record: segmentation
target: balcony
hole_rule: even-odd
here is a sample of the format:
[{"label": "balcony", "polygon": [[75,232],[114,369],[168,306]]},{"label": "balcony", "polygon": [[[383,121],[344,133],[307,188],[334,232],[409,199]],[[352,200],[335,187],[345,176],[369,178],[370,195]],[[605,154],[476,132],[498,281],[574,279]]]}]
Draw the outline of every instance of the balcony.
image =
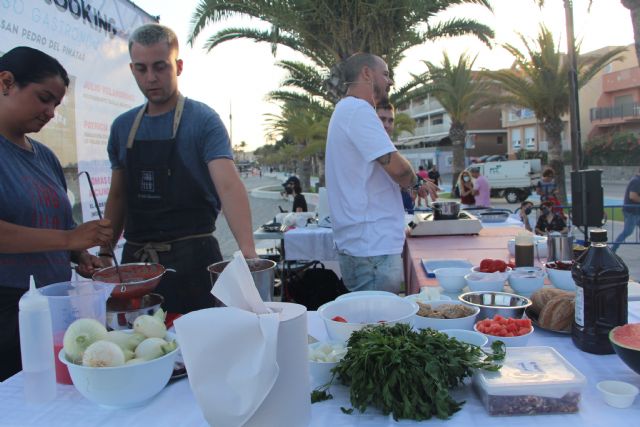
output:
[{"label": "balcony", "polygon": [[631,121],[640,120],[640,103],[628,103],[616,106],[592,108],[590,110],[590,121],[597,125],[598,124],[617,124]]},{"label": "balcony", "polygon": [[610,92],[614,92],[622,90],[631,89],[640,87],[640,68],[636,67],[605,74],[603,77],[603,92],[607,93]]}]

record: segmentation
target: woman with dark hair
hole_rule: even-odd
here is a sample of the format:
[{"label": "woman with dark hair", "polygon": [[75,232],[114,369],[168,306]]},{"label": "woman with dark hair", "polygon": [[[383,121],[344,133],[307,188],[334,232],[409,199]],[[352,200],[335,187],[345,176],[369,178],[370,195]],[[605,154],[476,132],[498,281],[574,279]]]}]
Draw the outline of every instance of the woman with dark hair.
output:
[{"label": "woman with dark hair", "polygon": [[18,327],[18,301],[28,288],[30,275],[34,276],[38,287],[71,279],[71,261],[78,264],[78,273],[89,276],[101,264],[98,258],[89,254],[85,249],[109,243],[112,233],[109,220],[91,221],[76,227],[73,221],[66,183],[61,165],[52,151],[44,145],[30,138],[27,134],[38,132],[54,117],[54,110],[61,103],[69,83],[68,74],[57,60],[38,50],[27,47],[16,47],[0,57],[0,183],[0,293],[0,382],[21,370]]},{"label": "woman with dark hair", "polygon": [[540,215],[535,227],[535,233],[538,235],[544,235],[551,231],[557,231],[565,234],[568,230],[566,222],[561,214],[554,212],[554,203],[548,200],[540,204]]},{"label": "woman with dark hair", "polygon": [[290,185],[292,188],[294,197],[292,209],[292,212],[307,212],[308,210],[306,201],[305,197],[302,193],[301,183],[300,183],[299,179],[295,177],[290,177]]}]

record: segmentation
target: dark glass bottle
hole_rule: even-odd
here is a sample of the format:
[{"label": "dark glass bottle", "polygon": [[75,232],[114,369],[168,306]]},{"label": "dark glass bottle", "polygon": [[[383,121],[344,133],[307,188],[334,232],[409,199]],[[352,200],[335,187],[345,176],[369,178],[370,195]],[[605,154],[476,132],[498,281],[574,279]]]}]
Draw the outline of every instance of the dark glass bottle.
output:
[{"label": "dark glass bottle", "polygon": [[596,354],[611,354],[613,350],[608,338],[608,334],[613,327],[627,323],[628,285],[629,273],[626,265],[607,245],[607,231],[602,229],[593,229],[590,233],[591,246],[575,262],[572,269],[572,276],[576,284],[575,315],[572,330],[572,339],[577,348],[583,351]]}]

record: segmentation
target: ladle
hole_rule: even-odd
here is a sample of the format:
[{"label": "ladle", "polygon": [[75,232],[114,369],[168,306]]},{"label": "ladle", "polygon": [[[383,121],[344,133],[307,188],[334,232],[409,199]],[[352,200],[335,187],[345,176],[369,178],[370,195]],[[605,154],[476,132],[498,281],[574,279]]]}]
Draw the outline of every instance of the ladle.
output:
[{"label": "ladle", "polygon": [[[103,218],[99,204],[94,190],[89,172],[85,171],[81,171],[78,175],[86,174],[89,186],[96,208],[99,219],[102,220]],[[120,282],[122,287],[121,291],[124,292],[125,287],[124,282],[119,269],[119,265],[112,245],[110,241],[108,244],[108,248],[114,262],[115,268]]]}]

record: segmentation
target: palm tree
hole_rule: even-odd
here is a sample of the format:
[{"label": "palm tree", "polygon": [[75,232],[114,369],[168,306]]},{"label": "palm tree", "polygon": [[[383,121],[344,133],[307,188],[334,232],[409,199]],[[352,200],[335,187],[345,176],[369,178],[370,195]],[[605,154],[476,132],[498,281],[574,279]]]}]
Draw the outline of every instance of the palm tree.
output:
[{"label": "palm tree", "polygon": [[407,49],[437,38],[450,36],[473,35],[488,44],[494,33],[490,28],[472,19],[455,18],[442,22],[434,22],[436,15],[458,4],[476,4],[492,10],[488,0],[201,0],[194,13],[188,42],[193,45],[195,40],[209,24],[217,23],[233,15],[247,16],[272,26],[267,30],[246,27],[236,28],[225,28],[210,36],[205,43],[205,48],[209,50],[227,41],[243,38],[270,43],[274,54],[278,46],[286,46],[301,53],[319,66],[324,78],[324,92],[333,104],[345,93],[340,63],[356,52],[372,52],[384,58],[391,71],[398,65]]},{"label": "palm tree", "polygon": [[433,94],[450,117],[451,121],[449,135],[453,148],[453,179],[452,183],[453,189],[459,175],[465,167],[465,159],[464,146],[467,134],[467,120],[476,112],[490,103],[487,94],[490,88],[490,83],[477,72],[472,70],[476,60],[477,56],[472,58],[465,53],[461,54],[456,63],[452,63],[448,55],[444,52],[441,66],[427,61],[423,61],[429,70],[424,74],[419,76],[414,76],[414,80],[423,83],[415,91],[416,96],[423,96],[428,93]]},{"label": "palm tree", "polygon": [[[548,154],[549,166],[555,171],[555,180],[560,192],[561,202],[566,202],[565,176],[562,155],[562,143],[561,134],[564,128],[564,123],[561,117],[569,111],[569,82],[567,77],[569,64],[565,57],[556,46],[551,33],[546,27],[541,26],[539,34],[533,45],[521,35],[520,39],[526,47],[524,52],[509,43],[503,47],[516,58],[512,69],[487,72],[487,75],[500,84],[504,94],[496,96],[495,102],[527,108],[534,112],[537,119],[541,121],[549,142]],[[610,62],[621,59],[625,51],[625,47],[615,48],[601,55],[579,56],[579,46],[577,49],[578,88],[583,86]]]},{"label": "palm tree", "polygon": [[[300,179],[303,190],[308,191],[310,187],[310,179],[313,160],[322,164],[328,121],[329,116],[295,102],[285,102],[279,115],[267,114],[267,131],[273,136],[281,136],[288,135],[296,145],[295,153],[289,152],[290,156],[297,159],[301,162]],[[324,171],[324,166],[319,169]]]},{"label": "palm tree", "polygon": [[630,15],[634,32],[634,36],[636,55],[640,64],[640,0],[621,0],[622,5],[626,8],[630,10]]}]

